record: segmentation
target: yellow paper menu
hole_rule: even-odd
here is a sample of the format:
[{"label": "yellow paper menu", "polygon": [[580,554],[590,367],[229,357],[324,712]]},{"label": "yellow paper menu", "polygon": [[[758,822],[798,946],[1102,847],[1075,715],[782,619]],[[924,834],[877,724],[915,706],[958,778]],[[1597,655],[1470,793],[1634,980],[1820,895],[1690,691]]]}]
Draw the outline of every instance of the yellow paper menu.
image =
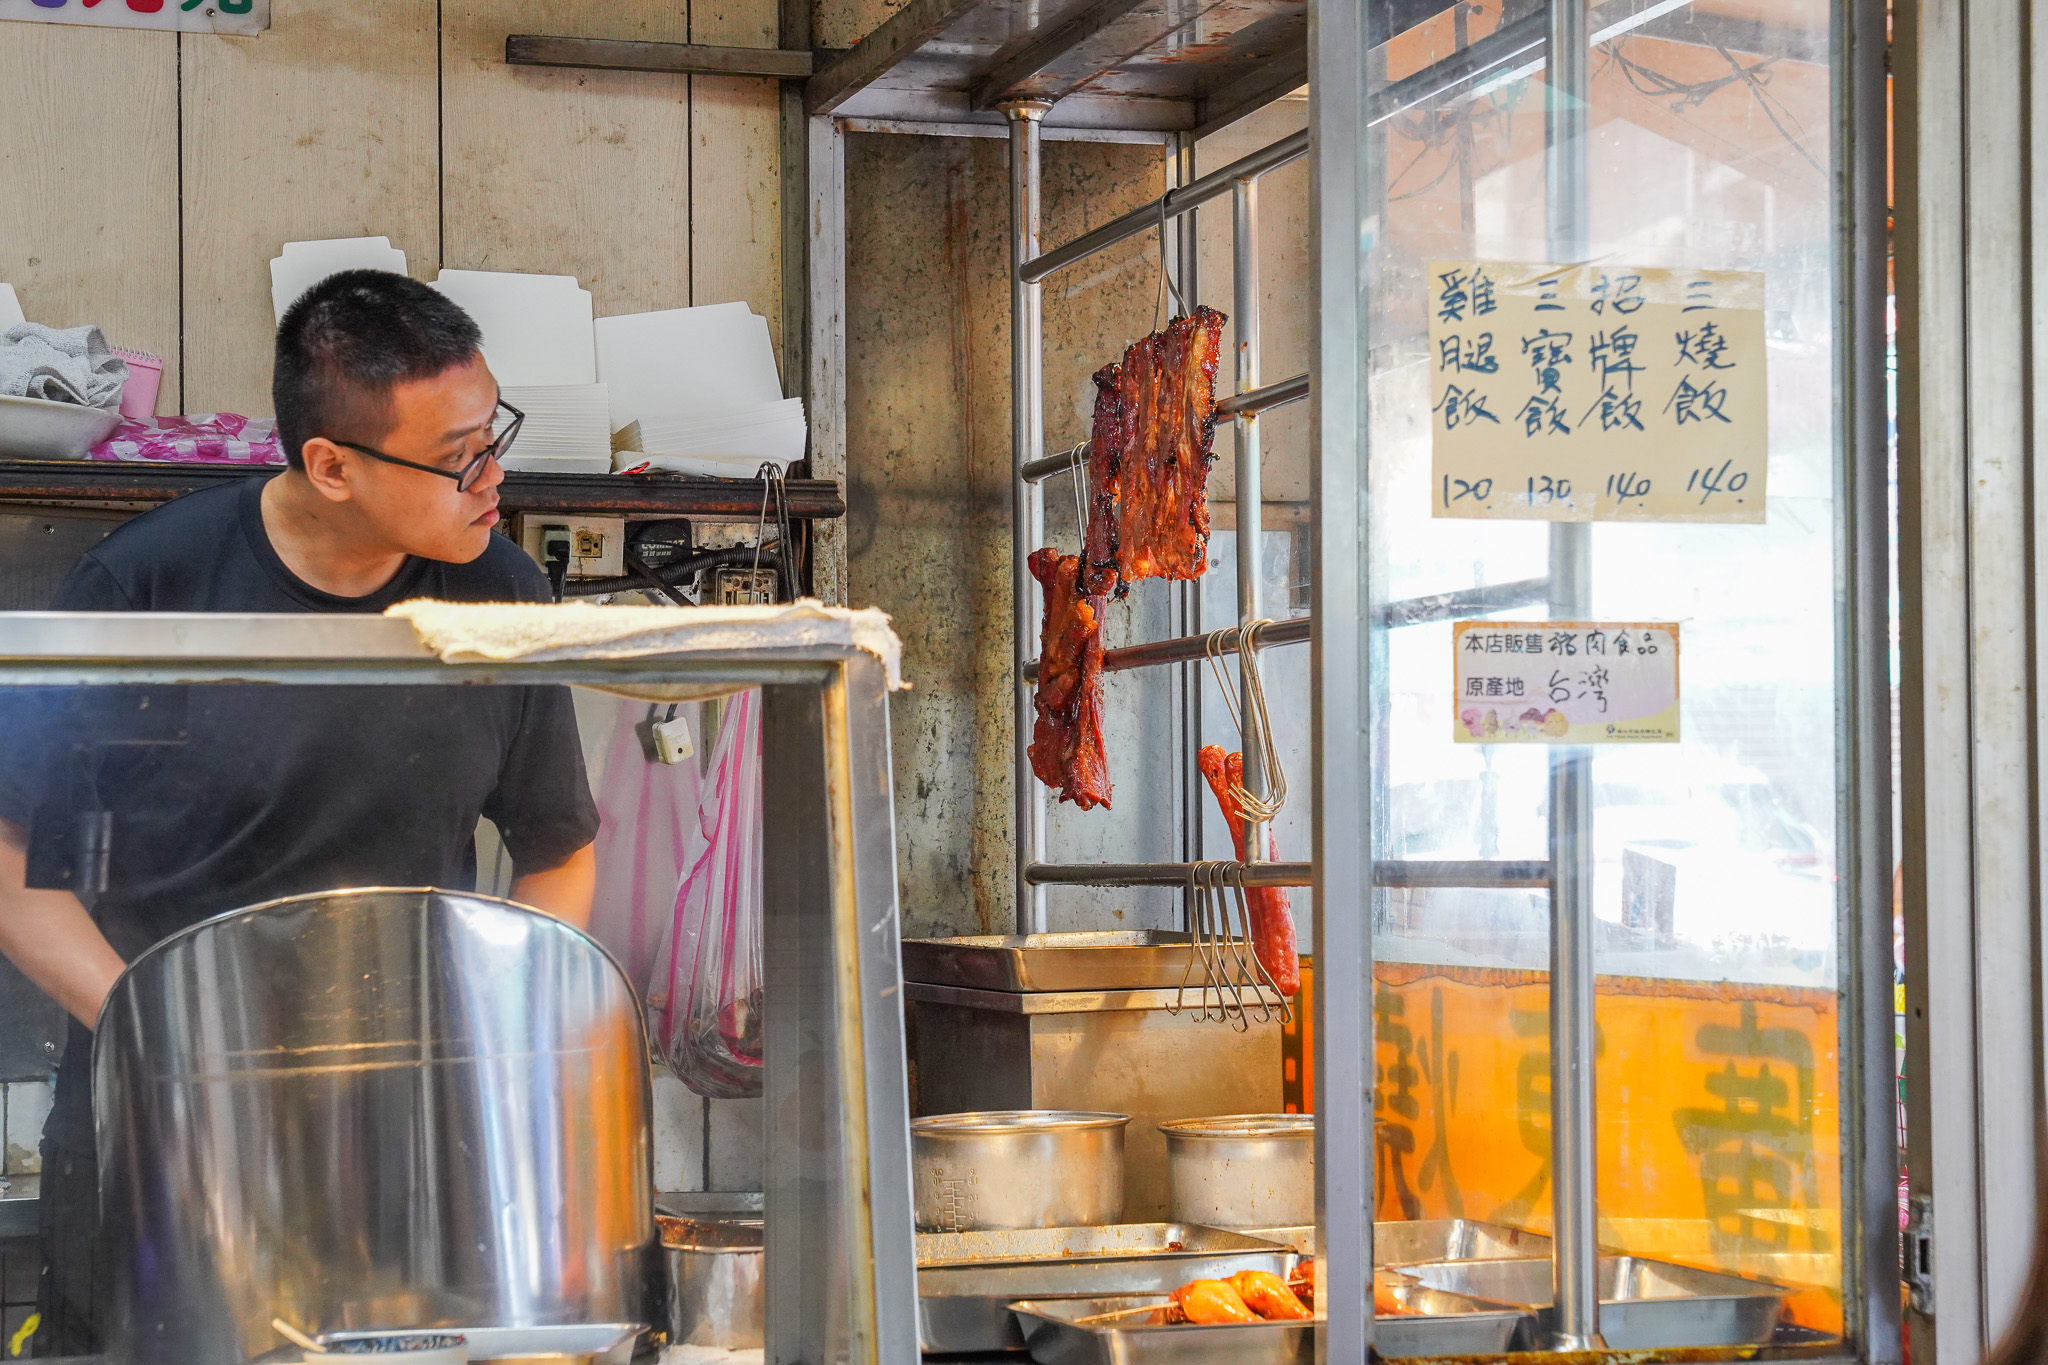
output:
[{"label": "yellow paper menu", "polygon": [[1725,522],[1763,522],[1767,465],[1766,363],[1762,273],[1465,261],[1428,265],[1433,514],[1440,517]]}]

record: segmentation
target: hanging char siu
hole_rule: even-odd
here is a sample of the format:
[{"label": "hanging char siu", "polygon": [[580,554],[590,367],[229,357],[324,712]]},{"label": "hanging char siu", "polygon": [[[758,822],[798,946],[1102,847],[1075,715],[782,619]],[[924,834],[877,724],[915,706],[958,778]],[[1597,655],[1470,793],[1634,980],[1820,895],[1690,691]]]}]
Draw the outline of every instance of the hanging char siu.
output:
[{"label": "hanging char siu", "polygon": [[1035,698],[1036,722],[1028,753],[1035,776],[1082,809],[1111,806],[1111,789],[1102,742],[1102,616],[1105,598],[1083,592],[1079,585],[1081,558],[1043,547],[1029,556],[1028,567],[1041,586],[1045,604]]},{"label": "hanging char siu", "polygon": [[1213,455],[1215,387],[1224,314],[1200,305],[1193,312],[1127,347],[1122,363],[1096,372],[1097,398],[1086,466],[1090,482],[1090,517],[1086,541],[1085,591],[1124,594],[1129,584],[1143,578],[1194,579],[1204,573],[1210,524],[1205,483]]}]

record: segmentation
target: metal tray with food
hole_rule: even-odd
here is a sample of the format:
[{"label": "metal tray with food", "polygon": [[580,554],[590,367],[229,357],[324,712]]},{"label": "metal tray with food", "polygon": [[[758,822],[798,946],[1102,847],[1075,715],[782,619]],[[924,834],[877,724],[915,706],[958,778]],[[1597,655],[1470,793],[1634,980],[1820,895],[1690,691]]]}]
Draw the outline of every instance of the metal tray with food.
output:
[{"label": "metal tray with food", "polygon": [[[1768,1344],[1780,1318],[1788,1289],[1762,1281],[1630,1256],[1604,1256],[1598,1264],[1599,1330],[1610,1349],[1629,1350]],[[1393,1273],[1431,1288],[1487,1302],[1526,1309],[1535,1315],[1538,1333],[1549,1333],[1553,1309],[1552,1263],[1543,1259],[1505,1259],[1427,1263],[1403,1266]]]},{"label": "metal tray with food", "polygon": [[905,981],[1016,993],[1154,989],[1179,986],[1187,976],[1190,939],[1185,932],[1145,930],[1055,933],[1018,936],[987,935],[940,939],[905,939],[901,945]]},{"label": "metal tray with food", "polygon": [[1105,1295],[1091,1298],[1027,1299],[1011,1305],[1033,1360],[1040,1365],[1252,1365],[1303,1365],[1314,1358],[1313,1321],[1267,1322],[1222,1325],[1164,1324],[1153,1321],[1172,1300],[1167,1293]]},{"label": "metal tray with food", "polygon": [[1285,1246],[1241,1234],[1179,1224],[1136,1224],[1099,1227],[992,1232],[917,1234],[921,1347],[928,1352],[966,1352],[1022,1349],[1024,1342],[1007,1306],[1018,1299],[1134,1292],[1165,1293],[1192,1279],[1222,1277],[1248,1268],[1284,1274],[1296,1258]]}]

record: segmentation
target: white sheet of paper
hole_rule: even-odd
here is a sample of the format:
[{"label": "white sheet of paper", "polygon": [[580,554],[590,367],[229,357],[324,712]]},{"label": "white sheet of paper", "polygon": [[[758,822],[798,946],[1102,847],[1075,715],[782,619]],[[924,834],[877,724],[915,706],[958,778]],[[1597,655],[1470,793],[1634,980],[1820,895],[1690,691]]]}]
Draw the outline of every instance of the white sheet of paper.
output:
[{"label": "white sheet of paper", "polygon": [[470,313],[482,330],[484,356],[499,384],[504,387],[591,384],[597,381],[592,325],[593,307],[590,293],[580,288],[573,276],[486,272],[442,269],[433,286]]},{"label": "white sheet of paper", "polygon": [[1680,741],[1679,622],[1540,622],[1459,621],[1453,624],[1454,742],[1562,744],[1676,742]]},{"label": "white sheet of paper", "polygon": [[405,252],[392,247],[387,236],[284,242],[280,256],[270,261],[275,320],[281,321],[284,313],[305,291],[334,273],[350,269],[365,268],[407,273]]},{"label": "white sheet of paper", "polygon": [[783,395],[766,319],[754,314],[743,301],[722,304],[602,318],[595,322],[598,372],[611,389],[613,430],[641,419],[679,417],[782,401]]},{"label": "white sheet of paper", "polygon": [[0,283],[0,328],[8,327],[26,321],[25,317],[21,309],[13,285],[6,283]]}]

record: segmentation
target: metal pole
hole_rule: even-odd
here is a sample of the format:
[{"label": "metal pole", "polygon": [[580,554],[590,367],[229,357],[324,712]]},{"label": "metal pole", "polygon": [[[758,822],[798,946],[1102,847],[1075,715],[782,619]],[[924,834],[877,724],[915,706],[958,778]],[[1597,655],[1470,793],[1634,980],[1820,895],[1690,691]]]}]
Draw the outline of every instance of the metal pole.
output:
[{"label": "metal pole", "polygon": [[[1599,1346],[1598,1249],[1596,1187],[1593,851],[1592,759],[1587,748],[1576,746],[1551,752],[1549,852],[1553,878],[1551,888],[1550,1001],[1555,1324],[1554,1345],[1564,1350]],[[1546,113],[1546,206],[1552,260],[1559,263],[1581,261],[1587,253],[1588,186],[1587,182],[1590,76],[1587,0],[1550,0]],[[1582,619],[1591,611],[1591,525],[1554,522],[1549,533],[1549,611],[1554,620]]]},{"label": "metal pole", "polygon": [[[1233,184],[1233,300],[1236,353],[1235,379],[1238,394],[1248,393],[1260,387],[1260,285],[1258,259],[1258,180],[1247,176]],[[1254,412],[1239,412],[1234,419],[1235,448],[1237,593],[1240,626],[1261,618],[1262,493],[1259,415]],[[1265,796],[1260,735],[1252,722],[1250,675],[1257,661],[1241,657],[1239,671],[1239,708],[1245,791],[1256,798]],[[1246,819],[1244,862],[1262,862],[1266,851],[1266,823]]]},{"label": "metal pole", "polygon": [[1031,769],[1028,750],[1035,721],[1032,689],[1023,666],[1034,656],[1040,621],[1038,594],[1027,564],[1028,556],[1043,543],[1043,497],[1038,485],[1021,477],[1022,468],[1043,455],[1041,286],[1020,280],[1016,269],[1038,253],[1041,209],[1041,122],[1051,103],[1026,99],[1001,106],[1010,126],[1011,261],[1013,368],[1013,457],[1018,476],[1013,479],[1013,547],[1014,766],[1016,839],[1016,927],[1019,934],[1042,933],[1046,926],[1046,892],[1025,880],[1025,867],[1046,860],[1046,818],[1043,794]]}]

